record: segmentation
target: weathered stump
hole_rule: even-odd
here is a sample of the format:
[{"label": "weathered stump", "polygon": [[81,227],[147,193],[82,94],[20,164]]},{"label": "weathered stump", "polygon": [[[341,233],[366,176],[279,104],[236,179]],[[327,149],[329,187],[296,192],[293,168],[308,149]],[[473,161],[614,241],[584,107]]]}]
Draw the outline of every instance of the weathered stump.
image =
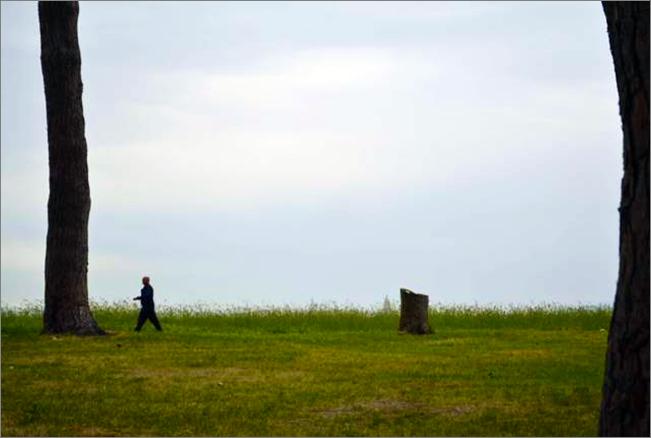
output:
[{"label": "weathered stump", "polygon": [[408,289],[400,288],[401,302],[401,307],[399,327],[399,331],[414,334],[427,334],[432,333],[428,320],[428,296],[423,294],[418,294]]}]

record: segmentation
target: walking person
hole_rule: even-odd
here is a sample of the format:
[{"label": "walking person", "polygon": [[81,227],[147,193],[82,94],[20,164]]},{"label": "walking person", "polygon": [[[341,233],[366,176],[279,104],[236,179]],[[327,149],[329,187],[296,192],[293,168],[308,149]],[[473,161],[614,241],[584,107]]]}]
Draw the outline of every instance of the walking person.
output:
[{"label": "walking person", "polygon": [[138,318],[137,325],[135,328],[135,332],[140,332],[141,328],[148,318],[159,332],[163,330],[158,320],[155,309],[153,298],[153,289],[150,283],[150,278],[146,276],[142,278],[143,287],[141,290],[141,295],[132,300],[141,300],[141,309]]}]

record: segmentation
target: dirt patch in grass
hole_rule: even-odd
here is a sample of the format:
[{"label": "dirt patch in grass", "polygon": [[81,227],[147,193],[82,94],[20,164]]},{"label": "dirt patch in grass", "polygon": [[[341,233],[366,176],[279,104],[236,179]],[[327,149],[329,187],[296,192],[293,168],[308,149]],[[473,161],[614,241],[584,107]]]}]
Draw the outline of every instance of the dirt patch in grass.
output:
[{"label": "dirt patch in grass", "polygon": [[351,406],[344,406],[340,407],[336,407],[331,409],[319,410],[314,411],[327,418],[343,415],[350,415],[356,412],[355,407]]},{"label": "dirt patch in grass", "polygon": [[399,400],[387,399],[379,399],[365,402],[318,411],[323,417],[334,417],[340,415],[349,415],[364,411],[373,411],[380,412],[384,414],[400,414],[410,412],[416,412],[428,414],[457,415],[465,414],[473,411],[475,407],[467,405],[457,406],[437,407],[429,406],[423,403],[418,403]]},{"label": "dirt patch in grass", "polygon": [[242,368],[228,367],[230,368],[194,368],[182,367],[180,368],[142,368],[136,369],[129,373],[130,377],[139,378],[146,378],[167,379],[179,377],[187,378],[188,377],[213,377],[217,379],[222,378],[228,378],[239,381],[256,381],[260,380],[260,376],[256,376],[253,371]]},{"label": "dirt patch in grass", "polygon": [[508,356],[527,357],[539,358],[544,357],[548,357],[553,354],[550,350],[546,349],[515,349],[513,350],[507,350],[506,353]]},{"label": "dirt patch in grass", "polygon": [[201,368],[161,368],[155,369],[143,368],[135,369],[129,373],[129,377],[136,378],[154,379],[160,381],[168,379],[183,378],[199,378],[227,382],[249,383],[268,382],[269,380],[278,381],[288,381],[304,377],[305,373],[298,371],[284,371],[264,373],[256,369],[234,367],[220,368],[207,367]]},{"label": "dirt patch in grass", "polygon": [[106,429],[99,427],[86,427],[77,426],[73,427],[74,436],[88,436],[86,437],[95,436],[115,436],[117,432]]}]

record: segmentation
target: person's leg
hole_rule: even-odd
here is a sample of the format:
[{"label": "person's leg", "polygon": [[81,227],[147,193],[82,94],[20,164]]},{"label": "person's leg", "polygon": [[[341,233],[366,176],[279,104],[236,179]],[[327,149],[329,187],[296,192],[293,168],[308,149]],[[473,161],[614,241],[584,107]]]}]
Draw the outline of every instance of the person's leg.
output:
[{"label": "person's leg", "polygon": [[149,318],[150,320],[158,331],[162,331],[162,328],[160,324],[154,309],[152,309],[149,314]]},{"label": "person's leg", "polygon": [[146,315],[145,309],[141,308],[138,318],[137,325],[135,328],[135,331],[138,332],[140,331],[147,318],[147,313]]}]

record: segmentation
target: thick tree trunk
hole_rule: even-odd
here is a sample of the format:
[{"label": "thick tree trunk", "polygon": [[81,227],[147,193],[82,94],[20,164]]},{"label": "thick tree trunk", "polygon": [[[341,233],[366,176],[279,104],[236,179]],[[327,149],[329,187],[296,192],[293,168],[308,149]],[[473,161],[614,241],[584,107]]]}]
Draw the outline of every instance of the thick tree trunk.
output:
[{"label": "thick tree trunk", "polygon": [[87,148],[84,131],[85,126],[82,103],[81,59],[77,33],[77,20],[79,7],[77,2],[39,2],[38,6],[41,40],[41,63],[45,89],[49,154],[49,177],[48,226],[45,268],[45,291],[44,332],[54,333],[69,332],[80,334],[103,334],[94,320],[89,308],[87,286],[88,244],[88,220],[90,208],[90,196],[87,161]]},{"label": "thick tree trunk", "polygon": [[429,334],[431,331],[428,320],[428,296],[415,293],[408,289],[400,288],[401,304],[401,309],[399,325],[399,331],[415,334]]},{"label": "thick tree trunk", "polygon": [[599,433],[603,436],[649,436],[650,427],[649,416],[649,280],[649,194],[649,2],[604,2],[603,6],[607,21],[610,45],[615,67],[623,132],[624,166],[620,211],[620,254],[619,275],[608,341]]}]

